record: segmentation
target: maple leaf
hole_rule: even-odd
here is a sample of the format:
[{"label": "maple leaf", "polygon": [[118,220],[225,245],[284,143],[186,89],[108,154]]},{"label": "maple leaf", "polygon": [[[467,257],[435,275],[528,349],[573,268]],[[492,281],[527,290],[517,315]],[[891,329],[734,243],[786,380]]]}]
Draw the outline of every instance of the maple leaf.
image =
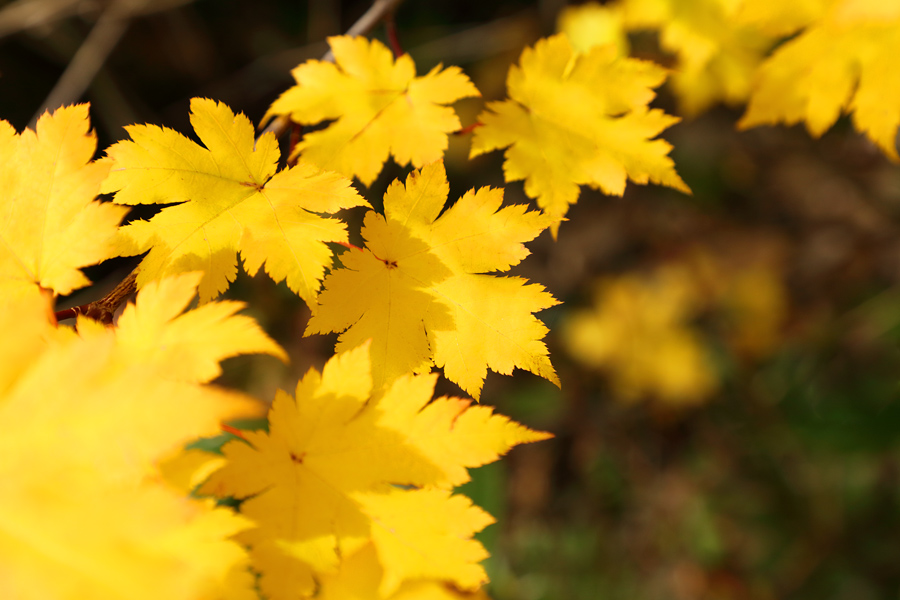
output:
[{"label": "maple leaf", "polygon": [[335,269],[326,277],[319,310],[309,322],[306,334],[341,331],[337,351],[352,348],[371,338],[373,372],[376,388],[405,373],[428,371],[433,364],[477,399],[488,369],[508,375],[517,366],[559,384],[541,339],[548,330],[532,313],[556,305],[557,301],[540,286],[515,277],[497,277],[488,273],[507,270],[529,254],[522,242],[532,240],[553,221],[549,217],[517,205],[501,208],[503,190],[486,188],[469,191],[441,215],[450,190],[442,161],[412,172],[404,184],[398,180],[390,186],[384,197],[385,216],[370,211],[365,217],[362,235],[367,241],[367,250],[351,250],[341,255],[342,268]]},{"label": "maple leaf", "polygon": [[0,293],[5,301],[15,294],[33,294],[41,288],[51,290],[57,294],[66,294],[91,282],[78,269],[100,262],[113,255],[111,242],[125,210],[119,207],[94,201],[109,167],[91,161],[96,148],[96,137],[90,130],[87,105],[75,105],[40,116],[35,131],[27,129],[18,135],[7,121],[0,121],[0,272]]},{"label": "maple leaf", "polygon": [[[0,591],[0,597],[23,599],[192,599],[208,597],[239,596],[228,591],[240,578],[247,553],[228,537],[249,526],[245,519],[224,509],[215,509],[210,501],[192,500],[164,480],[160,464],[187,441],[216,431],[221,420],[251,413],[257,404],[243,395],[160,375],[171,361],[153,359],[146,363],[128,342],[119,344],[116,328],[91,328],[86,318],[79,320],[79,332],[52,327],[45,316],[46,308],[22,302],[14,314],[25,315],[30,330],[0,340],[0,354],[7,355],[10,346],[27,355],[0,367],[0,420],[14,424],[0,436]],[[163,306],[175,297],[195,294],[199,276],[189,274],[141,290],[129,327],[148,326],[148,339],[158,339],[160,319],[140,316],[167,314],[171,309]],[[190,336],[198,328],[180,326],[175,318],[165,339],[173,345],[172,352],[184,358],[191,348],[205,357],[187,361],[202,366],[209,357],[221,356],[220,350],[204,350],[191,340],[184,344],[176,335]],[[232,332],[235,316],[224,316],[207,324],[207,331],[216,327]],[[265,344],[245,334],[246,348],[232,346],[227,353],[254,351]],[[191,370],[193,379],[206,377],[208,366]]]},{"label": "maple leaf", "polygon": [[269,414],[269,432],[245,432],[242,441],[230,442],[221,448],[228,462],[201,487],[201,493],[242,498],[241,512],[257,524],[238,538],[249,546],[262,591],[276,599],[311,593],[320,574],[337,572],[342,560],[372,541],[384,571],[379,593],[388,596],[410,579],[438,578],[468,589],[475,589],[486,579],[478,562],[485,556],[484,549],[470,537],[492,520],[463,497],[451,495],[448,488],[468,478],[460,471],[495,460],[515,445],[549,437],[457,399],[444,397],[430,402],[437,376],[406,376],[373,397],[368,344],[330,359],[321,375],[312,369],[298,384],[295,399],[280,391]]},{"label": "maple leaf", "polygon": [[835,122],[842,112],[852,112],[852,120],[856,128],[867,135],[894,161],[900,161],[895,140],[900,122],[900,75],[895,67],[896,58],[900,53],[900,5],[873,0],[841,0],[833,3],[826,13],[804,31],[778,48],[761,67],[747,110],[737,126],[742,129],[764,124],[784,123],[789,125],[804,121],[811,136],[819,137]]},{"label": "maple leaf", "polygon": [[283,94],[273,103],[266,116],[289,115],[293,121],[303,124],[335,121],[323,130],[307,133],[297,145],[294,154],[325,169],[334,170],[349,177],[356,176],[368,187],[375,180],[390,154],[401,166],[411,163],[417,168],[441,158],[448,145],[447,134],[460,129],[459,117],[448,105],[462,98],[481,95],[457,66],[444,69],[439,65],[422,77],[417,77],[414,62],[407,53],[394,60],[390,51],[381,42],[360,37],[339,36],[327,38],[336,62],[310,60],[291,71],[298,84]]},{"label": "maple leaf", "polygon": [[273,134],[265,134],[255,143],[253,126],[243,114],[235,115],[226,105],[203,98],[191,101],[191,122],[205,148],[172,130],[148,125],[127,127],[132,140],[115,143],[107,152],[112,167],[101,191],[115,194],[115,201],[121,204],[175,203],[147,221],[136,221],[123,227],[117,240],[117,251],[124,256],[150,251],[141,263],[137,282],[139,288],[165,275],[198,270],[205,274],[200,286],[201,301],[205,303],[226,289],[236,275],[238,251],[249,274],[254,275],[262,266],[276,282],[286,278],[287,286],[312,306],[326,267],[330,265],[332,254],[325,242],[346,242],[346,227],[340,220],[317,215],[368,204],[350,187],[349,179],[303,164],[275,173],[279,155],[278,144]]},{"label": "maple leaf", "polygon": [[645,108],[655,95],[652,88],[661,84],[667,75],[665,69],[648,62],[617,56],[613,46],[598,46],[583,54],[576,53],[565,35],[560,34],[538,41],[533,48],[525,48],[518,65],[511,66],[507,80],[509,100],[489,103],[478,119],[484,125],[474,130],[470,157],[506,147],[503,169],[506,181],[525,180],[525,191],[557,223],[551,228],[554,236],[570,205],[576,201],[582,184],[597,188],[608,194],[622,195],[628,178],[637,183],[661,183],[689,194],[689,189],[677,174],[668,153],[672,147],[665,141],[653,137],[680,120],[659,110]]}]

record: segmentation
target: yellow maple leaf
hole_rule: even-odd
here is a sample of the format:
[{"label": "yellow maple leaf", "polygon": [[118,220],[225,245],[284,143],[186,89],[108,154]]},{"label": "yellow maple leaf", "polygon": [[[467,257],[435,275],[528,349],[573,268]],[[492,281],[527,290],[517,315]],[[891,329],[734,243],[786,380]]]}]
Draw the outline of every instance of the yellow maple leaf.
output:
[{"label": "yellow maple leaf", "polygon": [[40,116],[35,131],[27,129],[18,135],[7,121],[0,121],[0,264],[0,293],[5,301],[18,294],[35,294],[41,287],[63,295],[90,283],[79,269],[100,262],[113,255],[111,242],[120,221],[126,211],[120,207],[94,201],[109,167],[91,161],[96,148],[96,137],[90,130],[87,105],[75,105]]},{"label": "yellow maple leaf", "polygon": [[677,174],[668,154],[672,147],[665,141],[653,137],[680,120],[657,109],[646,109],[654,94],[653,89],[665,80],[666,70],[652,63],[617,56],[614,46],[597,46],[582,54],[576,53],[565,34],[559,34],[539,41],[522,53],[519,66],[512,65],[507,80],[509,100],[489,103],[478,119],[484,125],[475,129],[470,153],[472,157],[494,150],[505,148],[504,172],[506,181],[525,180],[525,191],[556,223],[553,227],[554,236],[569,206],[578,199],[580,185],[588,185],[609,194],[622,195],[628,178],[639,184],[658,183],[689,193],[689,189]]},{"label": "yellow maple leaf", "polygon": [[[0,597],[22,599],[194,599],[230,596],[229,588],[238,580],[247,554],[229,536],[249,526],[244,519],[207,501],[192,500],[164,480],[161,462],[187,441],[216,431],[222,419],[255,413],[255,403],[242,395],[162,374],[170,361],[145,361],[127,344],[118,344],[116,328],[90,328],[82,318],[87,335],[61,331],[29,317],[30,331],[0,340],[0,347],[11,346],[28,355],[14,363],[1,365],[0,420],[13,424],[0,439]],[[174,296],[195,294],[198,277],[184,276],[140,291],[136,313],[164,314],[170,309],[162,307]],[[168,336],[175,354],[184,357],[190,347],[203,355],[204,349]],[[129,328],[147,324],[150,339],[157,337],[158,320],[136,318]],[[231,347],[229,353],[253,351],[265,344],[248,336],[248,348]],[[207,325],[231,331],[230,315]],[[29,315],[29,304],[23,304],[15,314]],[[181,328],[181,335],[190,336],[195,329]],[[221,356],[214,348],[206,358]],[[37,337],[41,343],[22,343]],[[170,329],[179,329],[177,318]],[[196,374],[209,373],[206,366]]]},{"label": "yellow maple leaf", "polygon": [[[368,346],[363,346],[329,360],[321,375],[312,369],[297,385],[296,399],[279,392],[269,414],[269,432],[244,432],[244,440],[227,443],[222,450],[228,462],[202,486],[201,493],[242,498],[241,512],[257,524],[238,538],[249,546],[262,591],[276,599],[312,592],[317,576],[338,571],[342,557],[347,557],[372,541],[385,574],[379,589],[387,596],[409,579],[436,577],[473,590],[484,580],[484,571],[476,564],[485,556],[483,548],[470,537],[490,522],[490,517],[460,497],[450,495],[449,487],[468,477],[459,471],[493,461],[514,445],[548,437],[478,407],[462,408],[460,399],[442,398],[429,405],[436,380],[434,375],[405,377],[373,397]],[[454,445],[454,450],[442,454],[441,449]]]},{"label": "yellow maple leaf", "polygon": [[856,128],[867,135],[894,161],[900,161],[895,140],[900,122],[900,74],[895,67],[896,58],[900,53],[900,4],[878,0],[835,0],[823,16],[794,38],[779,47],[760,68],[747,110],[737,126],[743,129],[765,124],[804,122],[811,136],[818,137],[831,127],[843,112],[850,112]]},{"label": "yellow maple leaf", "polygon": [[534,238],[552,222],[550,218],[517,205],[501,208],[502,190],[485,188],[469,191],[441,215],[450,190],[442,161],[412,172],[404,184],[398,180],[391,185],[384,197],[385,214],[367,213],[362,231],[368,249],[348,251],[341,255],[342,268],[333,270],[326,278],[318,312],[310,319],[306,334],[340,331],[338,352],[354,347],[371,338],[373,373],[376,388],[407,372],[424,373],[434,364],[477,399],[488,369],[508,375],[517,366],[559,384],[542,339],[548,329],[532,314],[558,303],[540,286],[515,277],[497,277],[488,273],[506,270],[529,254],[523,243]]},{"label": "yellow maple leaf", "polygon": [[390,154],[398,164],[419,167],[441,158],[448,144],[447,134],[460,128],[459,118],[449,105],[462,98],[481,95],[465,74],[457,67],[442,68],[440,64],[422,77],[417,77],[414,62],[407,53],[394,60],[390,51],[381,42],[360,37],[337,36],[328,38],[336,62],[312,60],[298,66],[292,73],[298,84],[278,97],[265,116],[288,115],[297,123],[314,124],[324,121],[335,121],[323,130],[305,134],[293,154],[325,169],[334,170],[350,177],[356,176],[368,187],[376,178]]},{"label": "yellow maple leaf", "polygon": [[191,101],[191,122],[205,148],[172,130],[143,124],[127,128],[133,140],[115,144],[107,150],[112,169],[101,190],[107,193],[115,192],[115,201],[121,204],[175,203],[148,221],[137,221],[122,227],[116,246],[122,256],[150,251],[141,264],[137,282],[139,288],[163,276],[189,271],[201,271],[205,274],[200,286],[201,301],[205,303],[226,289],[237,273],[236,252],[240,252],[245,269],[253,276],[262,266],[276,282],[286,278],[287,286],[312,306],[325,270],[333,255],[325,242],[346,242],[346,227],[339,219],[323,217],[315,213],[334,213],[343,208],[367,205],[345,178],[304,163],[275,173],[279,156],[278,144],[273,134],[265,134],[255,142],[252,123],[242,114],[235,115],[226,105],[203,98]]}]

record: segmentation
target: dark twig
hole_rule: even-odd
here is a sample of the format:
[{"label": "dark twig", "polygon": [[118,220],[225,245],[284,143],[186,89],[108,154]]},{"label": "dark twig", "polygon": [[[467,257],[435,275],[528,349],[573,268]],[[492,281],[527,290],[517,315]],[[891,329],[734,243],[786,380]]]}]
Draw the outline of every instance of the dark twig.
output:
[{"label": "dark twig", "polygon": [[136,290],[137,269],[135,269],[107,295],[102,299],[83,305],[59,311],[55,313],[57,321],[73,318],[82,315],[106,324],[111,324],[117,310]]}]

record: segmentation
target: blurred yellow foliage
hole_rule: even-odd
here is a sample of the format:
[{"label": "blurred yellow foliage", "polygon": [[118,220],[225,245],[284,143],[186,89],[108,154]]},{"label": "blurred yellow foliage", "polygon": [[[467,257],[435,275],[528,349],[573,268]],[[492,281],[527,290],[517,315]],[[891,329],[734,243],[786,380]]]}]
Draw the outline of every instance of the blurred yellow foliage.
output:
[{"label": "blurred yellow foliage", "polygon": [[779,123],[790,125],[803,122],[811,136],[819,137],[834,124],[842,114],[850,114],[855,128],[869,137],[891,160],[900,161],[895,140],[900,123],[900,78],[895,63],[900,50],[900,3],[880,0],[835,0],[824,14],[798,35],[778,48],[759,70],[746,113],[739,123],[740,128]]},{"label": "blurred yellow foliage", "polygon": [[[742,2],[738,0],[622,0],[603,6],[592,2],[563,11],[559,20],[559,29],[567,34],[581,51],[593,45],[608,44],[625,35],[625,31],[658,30],[660,47],[678,57],[670,81],[679,101],[681,112],[688,116],[695,116],[718,102],[733,104],[743,103],[749,97],[752,79],[766,52],[774,45],[776,38],[741,19]],[[627,52],[627,42],[615,42],[619,49]]]},{"label": "blurred yellow foliage", "polygon": [[787,316],[788,302],[780,273],[771,260],[758,260],[749,264],[736,264],[732,261],[717,259],[706,253],[697,253],[694,258],[693,268],[699,285],[703,286],[709,296],[708,301],[716,307],[721,333],[732,352],[738,356],[750,359],[761,358],[772,352],[782,336],[781,329]]},{"label": "blurred yellow foliage", "polygon": [[557,27],[558,31],[565,33],[574,48],[579,52],[586,52],[594,46],[612,44],[616,47],[618,56],[629,56],[630,49],[623,22],[623,13],[619,5],[601,5],[595,2],[589,2],[584,4],[567,7],[560,12]]},{"label": "blurred yellow foliage", "polygon": [[697,294],[688,271],[680,267],[662,268],[650,277],[628,274],[604,282],[597,289],[594,309],[575,313],[563,333],[573,356],[588,365],[608,370],[615,393],[622,401],[631,402],[649,394],[665,404],[686,405],[699,403],[716,389],[717,383],[709,356],[700,337],[686,324],[696,311]]},{"label": "blurred yellow foliage", "polygon": [[677,263],[661,266],[647,274],[629,273],[604,280],[597,286],[593,308],[574,313],[563,329],[564,340],[572,357],[586,365],[606,371],[616,398],[628,403],[648,397],[664,405],[687,406],[703,402],[719,388],[719,379],[708,339],[692,322],[702,315],[710,314],[713,328],[737,358],[759,359],[771,351],[780,338],[787,302],[779,274],[770,261],[757,260],[747,264],[717,257],[706,251],[696,251]]}]

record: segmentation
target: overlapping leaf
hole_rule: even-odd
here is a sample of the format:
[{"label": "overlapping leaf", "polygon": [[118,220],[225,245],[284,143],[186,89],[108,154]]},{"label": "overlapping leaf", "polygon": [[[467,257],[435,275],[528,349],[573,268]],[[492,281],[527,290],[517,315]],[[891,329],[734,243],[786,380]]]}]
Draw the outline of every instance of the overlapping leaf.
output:
[{"label": "overlapping leaf", "polygon": [[[127,305],[115,325],[116,365],[132,366],[139,365],[171,380],[205,384],[221,374],[220,362],[226,358],[249,353],[263,353],[287,360],[285,352],[267,336],[252,318],[235,314],[245,306],[241,301],[221,301],[207,304],[182,314],[196,294],[202,276],[196,272],[149,283],[134,304]],[[105,326],[84,319],[78,326],[82,338],[107,335]]]},{"label": "overlapping leaf", "polygon": [[369,348],[365,345],[330,360],[321,375],[312,370],[297,385],[296,399],[282,393],[277,396],[269,416],[269,432],[245,432],[243,441],[232,441],[222,448],[228,463],[205,483],[200,492],[242,498],[241,512],[257,524],[239,538],[250,546],[263,593],[276,600],[311,593],[317,581],[344,568],[342,563],[371,542],[383,571],[377,584],[380,597],[388,597],[409,581],[428,579],[447,581],[465,589],[476,589],[486,578],[478,562],[486,556],[484,549],[470,537],[493,520],[462,496],[452,495],[448,488],[468,477],[464,470],[495,460],[514,445],[549,437],[490,413],[489,408],[473,407],[456,398],[440,398],[429,404],[437,376],[402,377],[383,393],[371,389]]},{"label": "overlapping leaf", "polygon": [[542,339],[547,328],[532,314],[558,303],[540,286],[515,277],[499,277],[488,273],[510,269],[529,253],[522,243],[534,238],[551,223],[551,218],[518,205],[501,208],[503,191],[485,188],[467,193],[441,215],[449,190],[443,163],[434,163],[391,185],[384,198],[385,216],[369,211],[364,222],[363,233],[368,249],[345,252],[341,257],[342,267],[331,272],[325,281],[319,310],[309,322],[307,333],[341,332],[337,351],[350,349],[372,338],[371,353],[376,387],[409,372],[419,373],[429,370],[432,364],[444,369],[445,375],[477,399],[488,369],[509,375],[516,366],[558,383]]},{"label": "overlapping leaf", "polygon": [[96,148],[96,137],[90,130],[87,105],[77,105],[46,113],[38,120],[35,131],[27,129],[18,135],[9,123],[0,120],[0,293],[5,301],[22,294],[34,296],[41,287],[57,294],[67,294],[90,283],[79,269],[100,262],[113,254],[111,242],[125,209],[94,201],[108,169],[106,165],[91,162]]},{"label": "overlapping leaf", "polygon": [[609,194],[622,195],[628,178],[637,183],[660,183],[688,193],[689,189],[677,174],[668,155],[671,145],[654,137],[679,120],[658,109],[646,109],[654,95],[653,88],[661,84],[667,75],[665,70],[651,63],[617,56],[613,46],[596,47],[583,54],[577,54],[564,34],[560,34],[540,41],[523,52],[519,66],[511,66],[507,81],[509,100],[489,103],[479,119],[483,126],[475,129],[470,156],[505,148],[504,174],[507,181],[525,179],[525,192],[537,200],[539,206],[558,223],[553,226],[554,235],[569,206],[578,199],[580,185],[588,185]]},{"label": "overlapping leaf", "polygon": [[798,36],[779,47],[760,69],[753,93],[746,113],[738,125],[743,128],[776,123],[795,124],[803,121],[811,135],[818,137],[831,127],[842,113],[851,112],[854,125],[868,136],[894,161],[900,161],[895,140],[900,122],[900,73],[896,68],[896,60],[900,53],[900,4],[878,0],[836,0],[822,18],[816,21]]},{"label": "overlapping leaf", "polygon": [[[0,597],[23,599],[193,599],[203,597],[228,597],[247,556],[228,536],[247,526],[241,517],[189,498],[163,481],[158,464],[188,440],[215,431],[221,419],[252,412],[255,404],[241,395],[194,383],[208,377],[209,366],[166,376],[171,361],[191,355],[193,365],[219,361],[226,354],[278,349],[261,331],[247,334],[226,350],[183,340],[197,330],[171,319],[168,325],[141,316],[171,312],[170,299],[195,294],[199,276],[187,276],[149,286],[141,292],[127,327],[138,329],[149,324],[148,339],[157,339],[158,329],[166,329],[171,347],[159,346],[156,358],[133,353],[133,343],[117,339],[117,330],[90,326],[85,318],[78,325],[85,335],[54,329],[38,318],[46,308],[24,303],[16,309],[17,320],[28,325],[29,330],[15,329],[16,337],[3,337],[0,347],[15,346],[20,360],[2,366],[4,386],[0,394],[0,419],[10,425],[0,437],[0,592]],[[235,316],[220,315],[207,321],[207,334],[218,327],[232,332]]]},{"label": "overlapping leaf", "polygon": [[210,100],[193,99],[191,121],[204,147],[169,129],[141,124],[127,128],[133,140],[120,142],[107,150],[112,166],[102,191],[116,193],[115,201],[122,204],[172,204],[150,220],[133,222],[123,227],[117,242],[118,252],[124,256],[150,251],[139,266],[138,287],[165,275],[198,270],[205,274],[200,286],[201,301],[207,301],[224,291],[237,274],[236,252],[240,252],[246,270],[253,275],[263,266],[276,282],[286,278],[287,286],[312,305],[332,254],[325,242],[341,242],[347,239],[346,228],[339,219],[323,217],[315,213],[335,213],[340,209],[367,204],[343,177],[303,164],[276,173],[279,150],[273,134],[266,134],[254,143],[254,129],[245,115],[234,115],[227,106]]},{"label": "overlapping leaf", "polygon": [[480,95],[477,89],[458,67],[436,67],[422,77],[417,77],[413,60],[407,53],[394,60],[390,51],[380,41],[358,37],[341,36],[328,38],[336,62],[310,60],[292,71],[298,85],[287,91],[273,103],[267,115],[289,115],[293,121],[306,125],[327,121],[335,121],[323,130],[305,134],[294,151],[303,159],[326,169],[337,171],[349,177],[356,176],[367,186],[373,183],[390,154],[400,164],[421,167],[442,157],[447,145],[447,134],[460,129],[460,122],[454,110],[448,105],[462,98]]}]

